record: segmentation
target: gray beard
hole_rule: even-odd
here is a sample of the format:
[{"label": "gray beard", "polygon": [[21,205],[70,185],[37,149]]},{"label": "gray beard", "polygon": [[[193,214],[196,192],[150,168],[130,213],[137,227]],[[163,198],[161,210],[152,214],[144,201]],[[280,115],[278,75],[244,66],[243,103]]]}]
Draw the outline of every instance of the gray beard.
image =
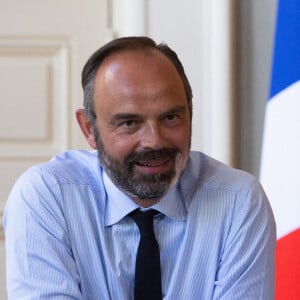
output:
[{"label": "gray beard", "polygon": [[[181,155],[178,149],[174,148],[164,148],[156,150],[147,150],[131,153],[125,158],[123,163],[111,157],[106,150],[101,140],[100,136],[97,131],[95,137],[96,139],[98,155],[101,163],[105,171],[115,185],[125,193],[131,196],[139,198],[141,200],[147,200],[160,198],[177,182],[183,170],[183,165],[177,168],[178,162],[180,159]],[[173,161],[173,166],[166,172],[158,174],[134,174],[134,164],[140,161],[165,159],[167,158]]]}]

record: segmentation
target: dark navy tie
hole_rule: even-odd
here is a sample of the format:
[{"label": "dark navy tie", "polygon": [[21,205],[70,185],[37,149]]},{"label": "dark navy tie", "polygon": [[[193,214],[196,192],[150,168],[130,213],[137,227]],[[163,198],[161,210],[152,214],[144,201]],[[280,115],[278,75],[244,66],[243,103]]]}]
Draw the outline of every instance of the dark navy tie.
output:
[{"label": "dark navy tie", "polygon": [[129,215],[134,220],[138,227],[140,232],[140,241],[136,258],[135,279],[134,300],[162,300],[161,282],[160,259],[159,246],[156,240],[153,228],[153,218],[158,212],[154,210],[150,210],[144,211],[136,210]]}]

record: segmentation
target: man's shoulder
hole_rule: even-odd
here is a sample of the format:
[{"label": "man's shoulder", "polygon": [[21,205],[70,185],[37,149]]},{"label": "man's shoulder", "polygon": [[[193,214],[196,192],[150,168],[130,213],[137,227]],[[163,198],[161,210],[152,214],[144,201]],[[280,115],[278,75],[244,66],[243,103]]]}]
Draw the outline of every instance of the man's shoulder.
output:
[{"label": "man's shoulder", "polygon": [[[47,162],[35,165],[26,170],[18,179],[11,190],[7,204],[7,207],[23,206],[25,202],[28,207],[46,207],[51,206],[57,201],[63,200],[62,194],[68,195],[72,192],[74,196],[78,194],[83,190],[93,190],[97,195],[101,193],[101,179],[100,181],[101,172],[96,152],[82,151],[75,150],[73,151],[67,151],[57,155]],[[64,199],[69,199],[66,196]]]},{"label": "man's shoulder", "polygon": [[181,180],[180,190],[185,200],[186,206],[195,205],[194,208],[203,203],[210,203],[213,205],[223,203],[223,207],[226,211],[233,207],[238,203],[240,208],[244,206],[249,207],[253,206],[262,207],[268,207],[266,196],[260,183],[253,175],[245,171],[233,168],[203,153],[192,151],[190,154],[187,166]]},{"label": "man's shoulder", "polygon": [[205,154],[201,152],[191,151],[187,168],[188,174],[192,175],[196,183],[200,186],[204,188],[219,189],[223,189],[230,190],[233,192],[240,192],[248,190],[253,184],[258,184],[257,178],[251,174],[245,171],[238,169],[232,167]]},{"label": "man's shoulder", "polygon": [[74,150],[70,150],[61,153],[55,156],[48,161],[31,167],[24,173],[22,177],[29,178],[38,177],[50,184],[77,183],[88,184],[91,178],[99,175],[100,169],[97,155],[97,151]]}]

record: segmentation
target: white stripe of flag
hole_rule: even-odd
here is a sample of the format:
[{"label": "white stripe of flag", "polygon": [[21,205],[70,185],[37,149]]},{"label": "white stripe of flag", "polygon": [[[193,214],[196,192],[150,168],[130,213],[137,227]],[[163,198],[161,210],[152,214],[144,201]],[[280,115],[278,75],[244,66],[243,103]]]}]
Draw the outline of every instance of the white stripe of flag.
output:
[{"label": "white stripe of flag", "polygon": [[276,33],[274,47],[274,52],[270,99],[267,103],[265,121],[264,136],[261,163],[261,181],[272,205],[277,226],[277,234],[278,238],[276,250],[276,287],[275,292],[276,300],[300,299],[300,286],[299,282],[300,274],[300,0],[279,0],[278,4]]}]

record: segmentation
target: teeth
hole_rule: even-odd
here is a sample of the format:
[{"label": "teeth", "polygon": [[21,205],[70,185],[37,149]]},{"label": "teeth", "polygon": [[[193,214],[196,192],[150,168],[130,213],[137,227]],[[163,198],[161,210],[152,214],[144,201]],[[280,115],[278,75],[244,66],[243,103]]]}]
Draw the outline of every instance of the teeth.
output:
[{"label": "teeth", "polygon": [[148,167],[155,167],[160,165],[164,163],[162,162],[158,162],[154,163],[142,163],[140,164]]}]

